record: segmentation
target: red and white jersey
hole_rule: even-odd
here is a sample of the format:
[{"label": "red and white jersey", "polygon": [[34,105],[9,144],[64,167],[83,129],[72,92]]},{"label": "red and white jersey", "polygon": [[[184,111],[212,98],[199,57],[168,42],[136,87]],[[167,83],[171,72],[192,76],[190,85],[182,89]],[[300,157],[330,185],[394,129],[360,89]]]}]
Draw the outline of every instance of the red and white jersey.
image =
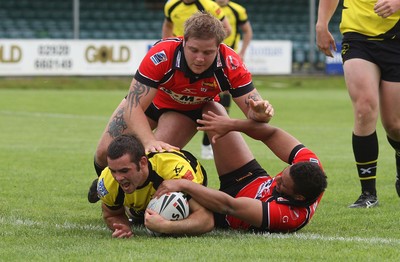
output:
[{"label": "red and white jersey", "polygon": [[251,74],[246,68],[239,56],[230,48],[224,44],[220,45],[218,54],[214,62],[209,69],[199,75],[193,73],[189,68],[185,60],[183,50],[183,38],[167,38],[156,43],[148,52],[142,61],[134,77],[137,81],[145,85],[159,89],[153,101],[153,102],[158,109],[167,108],[184,111],[194,110],[202,107],[205,102],[212,101],[222,90],[228,90],[233,97],[238,97],[248,93],[254,89]]},{"label": "red and white jersey", "polygon": [[[320,195],[316,201],[308,206],[296,206],[292,205],[283,198],[273,194],[276,184],[275,178],[268,176],[262,176],[264,177],[259,177],[240,190],[236,197],[248,197],[261,200],[263,203],[263,221],[261,229],[271,232],[291,232],[299,230],[308,223],[314,214],[323,194]],[[317,162],[322,167],[316,155],[310,150],[304,147],[300,149],[294,157],[293,164],[297,162],[306,161]],[[226,220],[231,228],[238,229],[249,229],[251,225],[231,216],[227,215]],[[281,176],[282,172],[277,175],[277,176]]]}]

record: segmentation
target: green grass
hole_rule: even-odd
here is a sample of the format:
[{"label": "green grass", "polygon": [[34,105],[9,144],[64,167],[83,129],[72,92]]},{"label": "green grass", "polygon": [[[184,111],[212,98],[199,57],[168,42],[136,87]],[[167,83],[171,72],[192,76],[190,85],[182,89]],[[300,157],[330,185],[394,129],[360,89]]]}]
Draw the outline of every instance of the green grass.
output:
[{"label": "green grass", "polygon": [[[135,228],[136,237],[125,240],[112,239],[101,218],[100,204],[89,204],[86,199],[87,188],[95,176],[92,161],[97,142],[111,113],[126,94],[131,78],[0,78],[0,261],[173,261],[353,261],[394,261],[398,259],[400,243],[399,227],[400,205],[394,187],[395,170],[394,153],[387,143],[383,129],[378,125],[380,151],[377,186],[380,206],[373,209],[352,210],[346,207],[358,197],[360,190],[351,149],[352,109],[342,77],[315,77],[255,77],[255,83],[261,94],[274,105],[276,114],[271,123],[289,131],[319,155],[329,178],[327,191],[311,223],[297,233],[256,235],[241,232],[216,230],[203,236],[174,238],[149,238],[141,227]],[[246,138],[258,160],[273,176],[284,167],[261,143]],[[209,175],[210,187],[218,188],[218,181],[212,161],[203,161]],[[199,157],[201,134],[197,134],[186,148]],[[242,115],[234,105],[231,110],[231,116],[243,118]]]}]

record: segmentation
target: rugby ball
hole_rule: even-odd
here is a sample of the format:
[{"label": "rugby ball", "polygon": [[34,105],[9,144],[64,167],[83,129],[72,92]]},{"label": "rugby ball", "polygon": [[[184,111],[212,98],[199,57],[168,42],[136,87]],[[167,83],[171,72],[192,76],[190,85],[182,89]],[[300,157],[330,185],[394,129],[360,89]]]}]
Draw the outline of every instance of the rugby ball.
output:
[{"label": "rugby ball", "polygon": [[[188,217],[189,213],[189,205],[186,197],[183,193],[179,192],[170,192],[163,195],[158,198],[153,198],[149,203],[147,207],[148,208],[155,211],[160,214],[164,218],[170,220],[180,220]],[[151,236],[160,236],[163,234],[156,232],[152,231],[146,227],[147,233]]]}]

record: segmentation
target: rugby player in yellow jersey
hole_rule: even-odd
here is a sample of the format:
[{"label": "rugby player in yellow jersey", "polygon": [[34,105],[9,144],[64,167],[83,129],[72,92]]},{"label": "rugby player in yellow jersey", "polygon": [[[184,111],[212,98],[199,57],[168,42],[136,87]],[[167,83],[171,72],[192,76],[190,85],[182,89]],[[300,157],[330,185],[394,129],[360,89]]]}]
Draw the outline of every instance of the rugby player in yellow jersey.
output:
[{"label": "rugby player in yellow jersey", "polygon": [[[130,238],[133,234],[130,223],[143,224],[144,212],[150,200],[163,180],[176,179],[186,179],[202,185],[206,185],[207,177],[205,170],[193,155],[186,151],[174,151],[154,152],[146,155],[143,145],[134,135],[121,135],[113,140],[109,146],[107,152],[108,167],[105,168],[98,179],[97,188],[97,192],[102,202],[102,211],[104,220],[108,227],[113,231],[112,237],[119,238]],[[213,217],[212,213],[200,205],[193,198],[188,200],[190,212],[188,217],[178,224],[172,224],[168,229],[170,234],[178,235],[181,234],[201,234],[212,230],[214,226]]]},{"label": "rugby player in yellow jersey", "polygon": [[[352,146],[358,175],[361,185],[361,194],[357,200],[348,207],[353,208],[367,208],[377,206],[378,202],[376,186],[377,164],[379,151],[376,127],[379,116],[386,132],[387,140],[394,150],[397,175],[395,182],[395,188],[400,197],[400,62],[400,0],[344,0],[340,30],[343,35],[341,52],[343,60],[343,66],[346,85],[353,105],[354,123],[352,138]],[[318,48],[328,56],[333,56],[332,49],[336,50],[335,41],[328,29],[328,25],[338,5],[339,0],[320,0],[316,28],[316,39]]]},{"label": "rugby player in yellow jersey", "polygon": [[187,19],[191,16],[199,11],[205,11],[209,13],[218,19],[222,22],[227,35],[231,34],[231,27],[228,20],[219,5],[214,2],[210,0],[170,0],[165,3],[164,9],[164,13],[165,17],[164,22],[162,28],[162,38],[170,37],[175,36],[183,36],[184,32],[184,24]]},{"label": "rugby player in yellow jersey", "polygon": [[[253,36],[253,31],[245,8],[237,3],[227,0],[215,0],[216,3],[221,7],[231,26],[232,30],[231,34],[223,42],[228,45],[238,53],[244,61],[244,56],[247,49]],[[242,41],[241,47],[239,51],[239,43],[241,39]]]}]

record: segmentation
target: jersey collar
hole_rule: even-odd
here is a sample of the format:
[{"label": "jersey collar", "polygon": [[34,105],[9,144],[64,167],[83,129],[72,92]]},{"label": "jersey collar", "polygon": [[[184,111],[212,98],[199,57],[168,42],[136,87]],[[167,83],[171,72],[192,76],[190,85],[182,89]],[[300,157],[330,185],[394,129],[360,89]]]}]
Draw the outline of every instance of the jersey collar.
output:
[{"label": "jersey collar", "polygon": [[190,68],[188,66],[184,56],[183,45],[181,43],[175,51],[173,65],[173,69],[182,71],[186,77],[190,79],[190,83],[193,83],[200,79],[208,78],[214,76],[214,72],[221,69],[221,68],[225,67],[225,63],[221,58],[222,56],[220,51],[218,52],[216,57],[213,63],[207,70],[200,74],[196,74],[192,72]]}]

